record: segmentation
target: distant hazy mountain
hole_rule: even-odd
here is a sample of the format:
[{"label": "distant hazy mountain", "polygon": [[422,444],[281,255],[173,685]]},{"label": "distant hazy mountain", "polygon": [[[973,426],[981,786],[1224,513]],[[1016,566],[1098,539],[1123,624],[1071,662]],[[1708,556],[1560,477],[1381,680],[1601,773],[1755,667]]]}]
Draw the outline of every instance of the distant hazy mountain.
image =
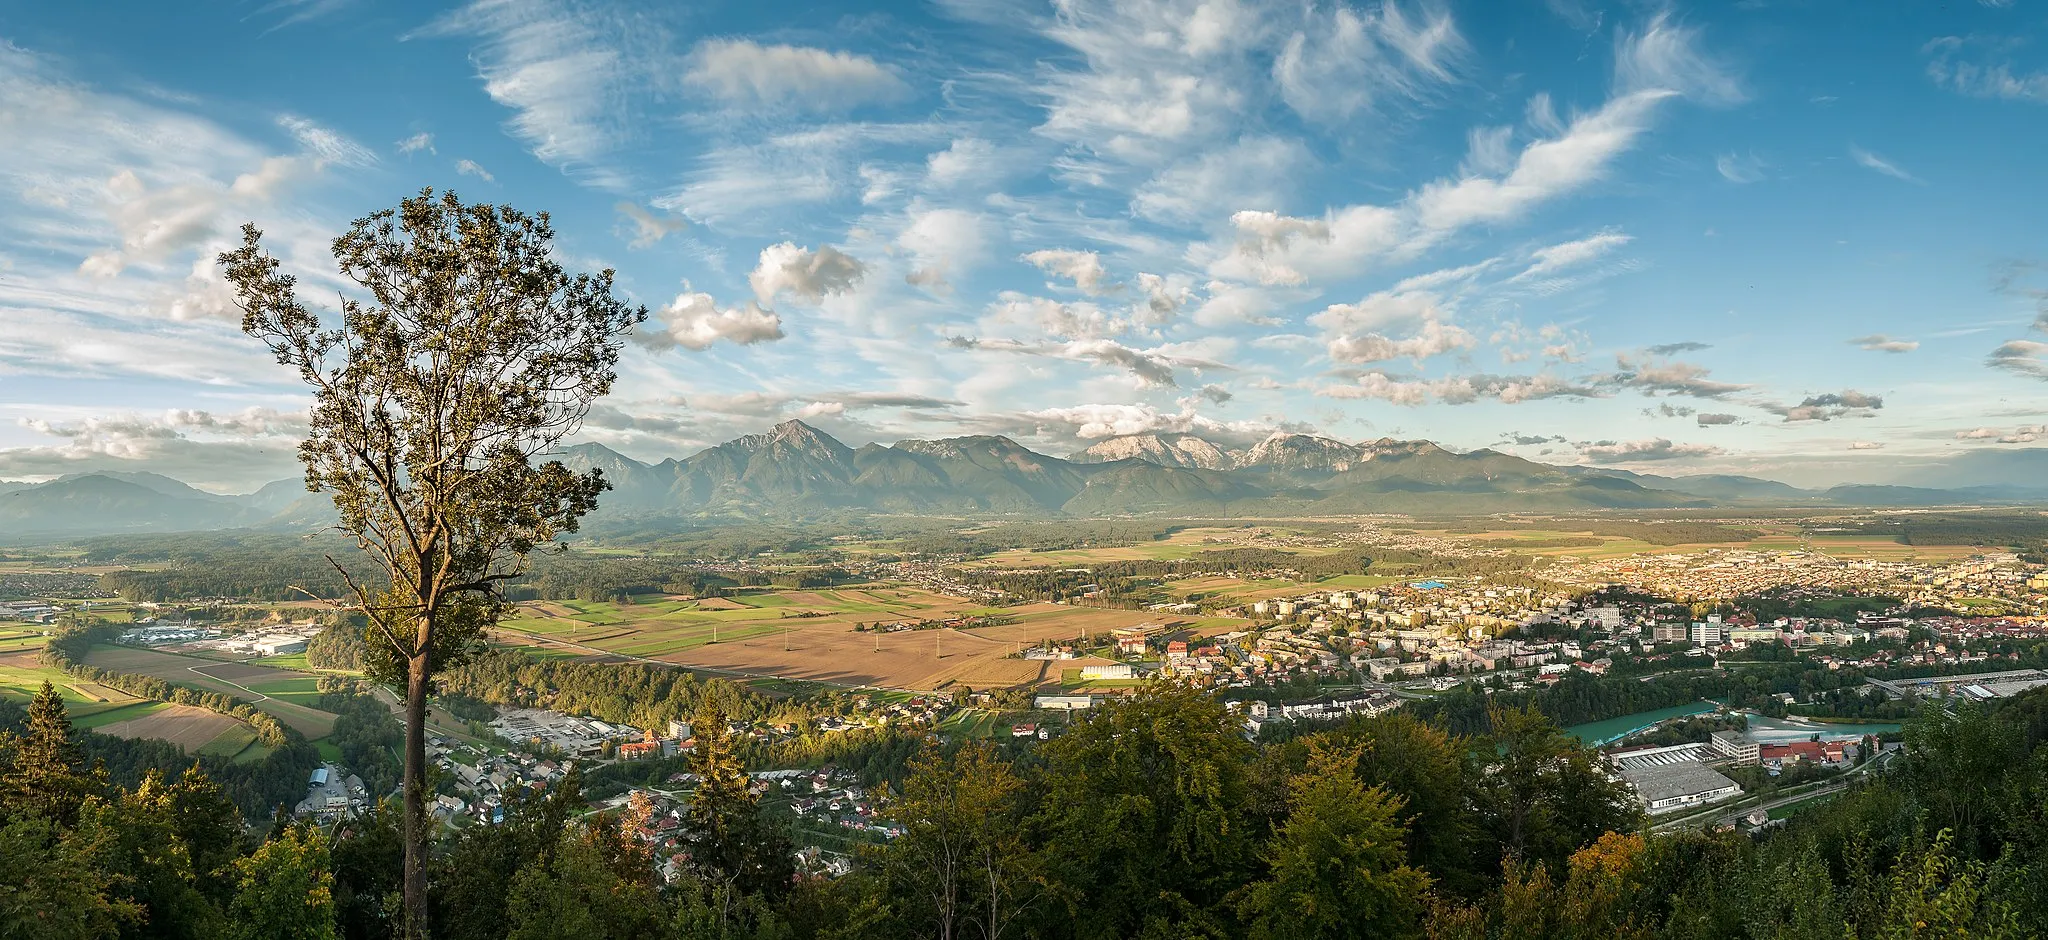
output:
[{"label": "distant hazy mountain", "polygon": [[[0,494],[0,536],[13,543],[37,539],[134,532],[206,530],[245,523],[248,512],[236,499],[205,494],[156,474],[92,474],[73,475]],[[180,489],[191,492],[191,496],[174,495]]]},{"label": "distant hazy mountain", "polygon": [[1714,474],[1671,477],[1607,468],[1573,467],[1564,469],[1568,472],[1584,475],[1598,475],[1630,480],[1646,488],[1667,490],[1718,501],[1753,501],[1794,502],[1824,499],[1824,492],[1797,488],[1778,481],[1739,475]]},{"label": "distant hazy mountain", "polygon": [[1983,447],[1964,451],[1931,464],[1907,469],[1886,482],[1897,485],[1939,489],[1988,487],[2030,493],[2037,497],[2048,494],[2048,447]]},{"label": "distant hazy mountain", "polygon": [[[1304,434],[1277,434],[1236,452],[1191,434],[1142,434],[1106,439],[1067,459],[1038,453],[1004,436],[975,436],[850,447],[802,421],[788,421],[688,456],[647,464],[597,444],[576,444],[555,455],[575,470],[600,469],[611,485],[591,523],[658,527],[689,519],[793,522],[853,512],[1061,517],[1139,514],[1298,516],[1379,512],[1474,513],[1714,506],[1731,504],[1921,506],[2048,499],[2048,449],[1980,452],[1914,471],[1933,485],[1847,485],[1821,491],[1736,475],[1661,476],[1606,468],[1552,466],[1487,449],[1458,453],[1426,441],[1380,440],[1352,443]],[[149,472],[95,472],[28,486],[0,484],[0,540],[19,542],[99,534],[248,527],[306,529],[332,524],[335,514],[326,494],[306,493],[299,479],[279,481],[246,496],[218,496]]]}]

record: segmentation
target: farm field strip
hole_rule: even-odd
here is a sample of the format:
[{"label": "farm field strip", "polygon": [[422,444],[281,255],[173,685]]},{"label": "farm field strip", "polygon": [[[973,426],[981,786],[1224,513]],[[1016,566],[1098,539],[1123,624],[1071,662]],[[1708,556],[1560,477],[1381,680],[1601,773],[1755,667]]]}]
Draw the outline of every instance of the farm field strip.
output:
[{"label": "farm field strip", "polygon": [[258,709],[269,713],[311,740],[331,734],[335,718],[332,714],[282,699],[268,697],[250,687],[248,683],[310,676],[246,663],[221,663],[153,650],[97,645],[87,657],[88,664],[115,671],[151,675],[172,683],[228,694],[249,702]]},{"label": "farm field strip", "polygon": [[228,755],[237,753],[255,738],[254,733],[243,723],[201,708],[181,705],[165,705],[144,715],[106,724],[96,729],[99,733],[131,739],[146,738],[168,741],[192,753],[198,753],[209,744],[233,731],[240,731],[248,737]]}]

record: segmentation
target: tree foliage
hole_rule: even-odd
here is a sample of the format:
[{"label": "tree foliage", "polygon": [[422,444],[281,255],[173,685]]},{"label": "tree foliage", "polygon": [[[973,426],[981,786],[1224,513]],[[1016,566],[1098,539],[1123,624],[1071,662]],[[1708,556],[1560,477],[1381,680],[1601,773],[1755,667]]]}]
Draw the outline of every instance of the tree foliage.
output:
[{"label": "tree foliage", "polygon": [[243,331],[260,340],[313,394],[308,433],[299,448],[308,491],[330,494],[342,529],[371,560],[374,578],[335,563],[377,639],[368,664],[378,677],[404,681],[407,690],[405,903],[409,936],[424,937],[427,917],[424,719],[431,675],[469,653],[503,607],[497,585],[518,575],[528,554],[574,529],[607,485],[598,471],[578,474],[557,459],[535,464],[578,426],[593,401],[609,392],[623,335],[646,315],[612,296],[612,272],[570,275],[551,255],[553,232],[546,213],[531,217],[508,206],[472,205],[430,191],[359,220],[332,244],[340,272],[358,290],[341,298],[339,324],[325,321],[299,301],[294,277],[263,249],[260,231],[247,224],[242,247],[219,258],[243,315]]}]

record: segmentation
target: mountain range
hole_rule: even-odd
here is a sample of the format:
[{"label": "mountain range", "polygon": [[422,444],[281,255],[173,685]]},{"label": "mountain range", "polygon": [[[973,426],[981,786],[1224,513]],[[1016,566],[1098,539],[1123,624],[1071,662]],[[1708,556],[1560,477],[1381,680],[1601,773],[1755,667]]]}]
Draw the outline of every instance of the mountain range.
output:
[{"label": "mountain range", "polygon": [[[1306,516],[1387,512],[1446,514],[1769,505],[1924,506],[2047,499],[2048,449],[2003,452],[1996,461],[1976,460],[1944,488],[1940,472],[1927,472],[1920,485],[1846,486],[1814,491],[1754,477],[1723,475],[1667,477],[1606,468],[1552,466],[1487,449],[1458,453],[1429,442],[1388,439],[1351,443],[1305,434],[1277,433],[1246,449],[1228,449],[1192,434],[1139,434],[1103,440],[1066,459],[1039,453],[998,435],[848,446],[810,425],[794,420],[682,457],[647,464],[593,442],[565,447],[558,458],[576,470],[599,469],[612,484],[590,524],[648,524],[663,520],[798,521],[865,512],[975,516],[1078,517],[1153,514],[1200,516]],[[307,493],[297,480],[277,481],[250,495],[221,497],[151,472],[98,471],[15,488],[0,484],[0,538],[15,543],[86,535],[242,528],[310,529],[333,518],[324,496]]]}]

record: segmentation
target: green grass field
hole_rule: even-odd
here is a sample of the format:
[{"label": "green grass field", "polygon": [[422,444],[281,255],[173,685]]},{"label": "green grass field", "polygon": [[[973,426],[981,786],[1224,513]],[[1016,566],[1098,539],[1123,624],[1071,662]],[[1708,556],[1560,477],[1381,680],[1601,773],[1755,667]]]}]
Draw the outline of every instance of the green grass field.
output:
[{"label": "green grass field", "polygon": [[95,729],[118,722],[146,716],[170,708],[169,704],[147,700],[137,700],[129,703],[107,708],[81,716],[73,713],[73,727],[84,731]]},{"label": "green grass field", "polygon": [[234,727],[226,730],[199,749],[198,753],[232,758],[236,758],[256,743],[256,736],[254,731],[244,724],[237,723]]},{"label": "green grass field", "polygon": [[939,725],[939,732],[956,738],[971,739],[1007,738],[1011,736],[1011,729],[1018,715],[985,709],[971,708],[958,710]]}]

